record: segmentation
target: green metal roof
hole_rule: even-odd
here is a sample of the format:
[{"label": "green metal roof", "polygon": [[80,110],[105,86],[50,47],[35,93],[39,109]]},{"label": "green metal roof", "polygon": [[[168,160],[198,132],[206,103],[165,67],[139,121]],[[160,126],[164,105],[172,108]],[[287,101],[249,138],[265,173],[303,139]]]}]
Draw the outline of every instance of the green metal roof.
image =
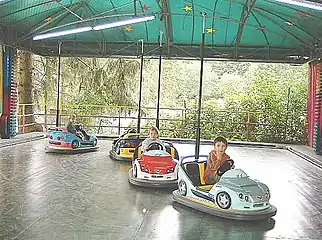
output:
[{"label": "green metal roof", "polygon": [[[207,13],[205,27],[207,28],[205,58],[221,58],[232,59],[285,62],[304,62],[320,56],[322,29],[322,11],[315,10],[282,3],[275,0],[138,0],[56,0],[49,1],[40,0],[7,0],[0,2],[0,41],[9,45],[31,49],[34,53],[42,55],[57,55],[57,41],[63,41],[62,56],[69,56],[107,57],[114,56],[140,56],[141,46],[140,39],[144,40],[144,55],[155,56],[159,55],[158,44],[159,32],[163,31],[163,56],[173,58],[198,58],[200,54],[200,48],[203,18],[201,12]],[[98,31],[92,31],[36,41],[32,40],[33,36],[40,33],[57,31],[97,25],[131,18],[135,15],[139,16],[146,15],[155,15],[156,19],[152,21]]]}]

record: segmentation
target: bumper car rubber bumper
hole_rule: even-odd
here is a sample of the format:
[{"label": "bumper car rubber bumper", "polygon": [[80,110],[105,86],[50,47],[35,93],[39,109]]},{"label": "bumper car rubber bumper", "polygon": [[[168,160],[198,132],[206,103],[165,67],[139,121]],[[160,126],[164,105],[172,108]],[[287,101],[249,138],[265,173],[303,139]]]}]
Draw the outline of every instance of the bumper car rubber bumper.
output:
[{"label": "bumper car rubber bumper", "polygon": [[53,146],[46,146],[45,150],[47,154],[48,153],[57,153],[72,154],[79,153],[90,152],[95,151],[99,149],[99,146],[95,146],[81,147],[74,149],[70,148],[66,148]]},{"label": "bumper car rubber bumper", "polygon": [[123,157],[119,155],[114,151],[116,150],[110,150],[109,153],[110,158],[112,158],[114,160],[127,162],[131,162],[132,160],[132,158],[127,157]]},{"label": "bumper car rubber bumper", "polygon": [[176,188],[177,186],[177,180],[168,180],[160,181],[144,179],[140,179],[133,176],[133,169],[132,167],[129,171],[129,182],[134,185],[144,187],[164,188]]},{"label": "bumper car rubber bumper", "polygon": [[257,220],[261,220],[268,219],[276,215],[277,210],[275,206],[271,205],[268,209],[255,211],[247,210],[243,211],[239,210],[235,210],[231,209],[225,210],[218,207],[213,207],[202,204],[195,201],[188,197],[183,196],[179,194],[178,190],[174,190],[172,194],[173,194],[173,199],[174,201],[191,208],[216,216],[228,219],[237,220],[246,220],[250,221]]}]

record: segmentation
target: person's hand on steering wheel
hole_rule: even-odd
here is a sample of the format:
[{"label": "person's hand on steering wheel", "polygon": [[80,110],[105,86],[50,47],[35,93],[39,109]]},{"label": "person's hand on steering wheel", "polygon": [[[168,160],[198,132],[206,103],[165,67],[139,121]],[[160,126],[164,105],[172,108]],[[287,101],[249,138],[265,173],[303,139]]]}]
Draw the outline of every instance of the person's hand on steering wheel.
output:
[{"label": "person's hand on steering wheel", "polygon": [[80,122],[79,124],[75,124],[76,129],[78,130],[82,130],[82,126],[83,126]]},{"label": "person's hand on steering wheel", "polygon": [[163,145],[157,142],[153,142],[149,144],[146,150],[146,151],[153,150],[164,150]]},{"label": "person's hand on steering wheel", "polygon": [[227,159],[229,160],[224,161],[220,167],[218,168],[217,173],[220,177],[221,176],[226,172],[229,170],[233,169],[234,167],[234,161],[231,159]]}]

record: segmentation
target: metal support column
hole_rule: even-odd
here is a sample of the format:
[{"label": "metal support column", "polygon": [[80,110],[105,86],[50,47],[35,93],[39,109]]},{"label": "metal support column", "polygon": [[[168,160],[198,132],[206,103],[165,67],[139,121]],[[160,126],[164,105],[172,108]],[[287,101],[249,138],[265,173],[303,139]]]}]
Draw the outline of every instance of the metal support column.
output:
[{"label": "metal support column", "polygon": [[158,81],[158,90],[157,88],[158,93],[157,98],[157,113],[156,122],[156,126],[159,130],[160,126],[159,120],[160,110],[160,103],[161,91],[161,87],[162,69],[162,39],[163,33],[164,32],[160,31],[159,40],[159,47],[160,51],[159,58],[159,64]]},{"label": "metal support column", "polygon": [[142,92],[143,74],[143,68],[144,60],[143,56],[144,48],[143,50],[144,45],[143,38],[141,41],[141,54],[140,71],[140,77],[139,90],[139,94],[138,111],[138,116],[137,129],[137,133],[141,132],[140,131],[141,117],[141,110]]},{"label": "metal support column", "polygon": [[205,29],[206,13],[202,13],[203,19],[202,28],[203,26],[202,33],[201,53],[200,56],[201,60],[200,77],[199,93],[198,108],[197,120],[196,135],[195,155],[195,159],[199,159],[200,145],[200,140],[201,132],[200,125],[201,117],[202,97],[202,92],[203,78],[204,58],[205,38]]},{"label": "metal support column", "polygon": [[61,72],[61,50],[62,42],[59,42],[58,45],[58,62],[57,85],[57,94],[56,113],[56,127],[60,126],[59,125],[59,121],[60,103],[60,90]]},{"label": "metal support column", "polygon": [[2,63],[2,68],[1,66],[2,71],[0,74],[1,80],[0,88],[1,87],[0,93],[3,95],[0,97],[2,100],[2,112],[0,115],[0,137],[4,139],[9,139],[17,134],[17,102],[18,98],[17,93],[17,83],[14,78],[14,65],[15,61],[14,60],[16,51],[9,47],[3,47],[0,55],[1,59],[0,63]]}]

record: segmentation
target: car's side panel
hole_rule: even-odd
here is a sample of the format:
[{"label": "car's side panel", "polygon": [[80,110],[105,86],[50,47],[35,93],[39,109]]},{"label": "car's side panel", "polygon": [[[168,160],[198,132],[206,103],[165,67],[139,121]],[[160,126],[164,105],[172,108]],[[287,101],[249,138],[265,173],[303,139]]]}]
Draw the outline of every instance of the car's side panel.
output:
[{"label": "car's side panel", "polygon": [[76,141],[79,143],[79,147],[86,147],[91,146],[93,145],[95,140],[97,141],[97,137],[93,135],[90,136],[90,140],[86,141],[84,141],[73,134],[62,129],[63,130],[49,130],[48,133],[49,137],[50,135],[49,145],[54,147],[58,149],[72,149],[72,144],[70,144],[74,141]]},{"label": "car's side panel", "polygon": [[[191,164],[197,166],[198,164],[198,168],[200,176],[200,181],[201,185],[194,185],[191,179],[191,176],[188,177],[187,170],[182,168],[182,165],[179,166],[178,175],[178,182],[180,185],[180,181],[184,181],[187,185],[187,197],[195,198],[203,201],[207,201],[217,206],[216,199],[217,195],[221,192],[227,192],[231,199],[231,206],[230,208],[238,210],[261,210],[269,208],[270,204],[264,198],[258,205],[256,201],[253,201],[254,196],[248,194],[250,200],[248,201],[239,197],[240,192],[241,193],[245,194],[239,186],[231,184],[228,180],[224,180],[220,181],[212,187],[211,185],[205,185],[203,178],[204,171],[206,166],[205,162],[192,162],[183,165],[184,168]],[[266,184],[261,187],[265,189]],[[260,182],[257,183],[260,184]]]},{"label": "car's side panel", "polygon": [[133,154],[135,150],[135,148],[120,148],[120,155],[121,157],[132,158]]},{"label": "car's side panel", "polygon": [[178,169],[178,184],[180,184],[180,181],[184,181],[185,182],[187,187],[187,191],[186,196],[188,197],[192,197],[194,196],[191,190],[191,189],[195,189],[195,186],[194,188],[193,184],[190,179],[187,175],[185,171],[183,170],[181,166],[179,166]]}]

